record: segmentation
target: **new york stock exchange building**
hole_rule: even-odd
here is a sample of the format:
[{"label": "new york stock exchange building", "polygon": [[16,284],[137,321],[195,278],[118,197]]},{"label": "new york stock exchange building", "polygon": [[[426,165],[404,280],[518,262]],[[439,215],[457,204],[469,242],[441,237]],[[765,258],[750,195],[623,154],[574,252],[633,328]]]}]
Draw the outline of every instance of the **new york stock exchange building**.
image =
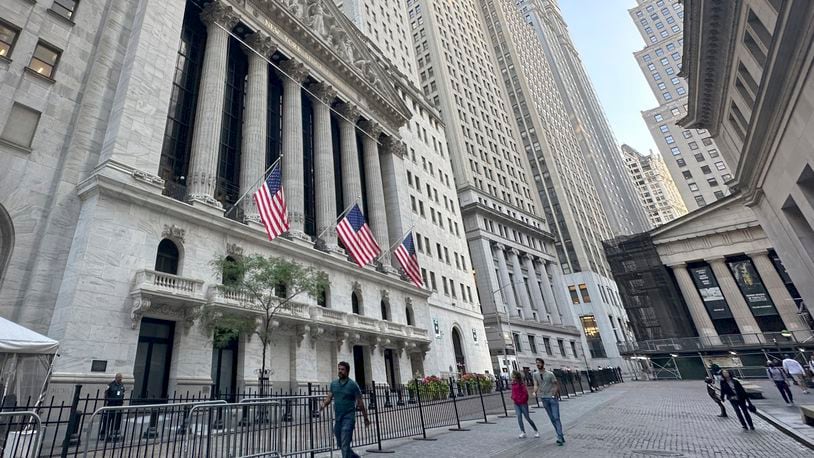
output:
[{"label": "new york stock exchange building", "polygon": [[[0,245],[0,315],[60,341],[60,357],[56,359],[51,390],[70,392],[76,383],[99,388],[121,371],[134,396],[158,399],[174,392],[208,394],[213,385],[222,392],[256,387],[262,350],[260,338],[243,335],[217,348],[199,318],[206,307],[238,311],[242,302],[218,289],[223,279],[210,263],[215,257],[257,254],[287,258],[328,273],[330,287],[321,297],[298,296],[294,304],[278,314],[268,357],[273,388],[292,389],[309,382],[325,383],[335,376],[337,362],[346,360],[359,383],[403,383],[417,373],[437,373],[444,369],[423,367],[433,339],[427,302],[429,292],[408,282],[389,255],[363,269],[355,265],[338,242],[334,227],[341,212],[358,199],[383,251],[410,229],[409,204],[405,207],[404,145],[398,132],[411,115],[361,34],[332,2],[320,0],[148,0],[143,2],[84,0],[73,17],[39,2],[7,0],[0,11],[3,22],[19,26],[10,57],[0,60],[1,125],[0,226],[5,228]],[[251,198],[252,188],[280,155],[290,232],[269,242]]]}]

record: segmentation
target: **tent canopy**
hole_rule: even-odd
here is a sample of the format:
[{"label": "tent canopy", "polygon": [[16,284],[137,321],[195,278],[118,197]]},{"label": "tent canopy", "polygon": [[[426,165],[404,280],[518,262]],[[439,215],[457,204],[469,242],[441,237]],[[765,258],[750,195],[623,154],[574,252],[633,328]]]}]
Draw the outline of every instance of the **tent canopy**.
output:
[{"label": "tent canopy", "polygon": [[55,354],[58,349],[58,342],[15,323],[0,317],[0,353],[50,354]]}]

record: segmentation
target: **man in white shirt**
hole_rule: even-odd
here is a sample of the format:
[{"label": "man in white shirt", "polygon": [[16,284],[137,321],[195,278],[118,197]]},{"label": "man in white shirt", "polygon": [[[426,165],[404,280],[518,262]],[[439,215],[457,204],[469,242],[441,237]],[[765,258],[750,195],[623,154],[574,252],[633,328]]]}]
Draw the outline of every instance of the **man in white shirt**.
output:
[{"label": "man in white shirt", "polygon": [[796,381],[799,387],[800,387],[804,394],[808,394],[808,391],[806,387],[805,376],[804,371],[802,366],[799,362],[792,358],[792,356],[787,354],[784,359],[782,363],[783,369],[788,373],[790,377]]}]

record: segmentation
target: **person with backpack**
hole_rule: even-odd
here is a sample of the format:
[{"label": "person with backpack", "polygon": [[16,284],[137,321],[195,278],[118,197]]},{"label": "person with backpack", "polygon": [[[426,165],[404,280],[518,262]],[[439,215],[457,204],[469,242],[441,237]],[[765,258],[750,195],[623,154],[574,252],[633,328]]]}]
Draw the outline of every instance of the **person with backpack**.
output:
[{"label": "person with backpack", "polygon": [[793,404],[793,396],[787,382],[787,375],[782,367],[781,367],[776,363],[772,361],[767,361],[767,374],[769,379],[773,381],[784,400],[788,405]]},{"label": "person with backpack", "polygon": [[534,430],[534,438],[540,437],[536,424],[531,419],[529,415],[529,409],[528,402],[529,398],[528,389],[523,380],[523,376],[519,371],[514,371],[512,375],[512,393],[511,397],[514,402],[515,408],[515,412],[521,433],[518,437],[522,439],[526,437],[523,418],[525,418]]}]

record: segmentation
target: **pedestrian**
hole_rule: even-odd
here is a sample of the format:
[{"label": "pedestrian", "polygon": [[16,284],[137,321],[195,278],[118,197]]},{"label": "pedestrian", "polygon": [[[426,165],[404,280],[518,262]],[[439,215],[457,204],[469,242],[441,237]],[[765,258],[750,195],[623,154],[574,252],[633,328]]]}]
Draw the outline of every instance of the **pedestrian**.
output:
[{"label": "pedestrian", "polygon": [[740,381],[733,377],[728,370],[722,370],[721,375],[720,390],[721,398],[729,400],[743,428],[747,429],[755,430],[749,410],[750,403],[747,394]]},{"label": "pedestrian", "polygon": [[773,361],[767,361],[767,374],[769,379],[773,381],[784,400],[788,404],[793,404],[793,397],[786,380],[786,372]]},{"label": "pedestrian", "polygon": [[343,458],[355,458],[359,456],[350,448],[355,427],[356,409],[360,410],[364,418],[364,423],[367,428],[370,424],[360,388],[357,383],[349,377],[350,364],[343,361],[338,363],[338,378],[331,382],[329,392],[322,404],[320,411],[325,409],[334,400],[334,433]]},{"label": "pedestrian", "polygon": [[537,369],[533,372],[534,388],[534,395],[542,398],[543,405],[555,430],[557,437],[557,445],[562,446],[565,442],[564,436],[560,419],[559,406],[559,382],[553,372],[545,369],[545,361],[541,358],[537,358],[536,363]]},{"label": "pedestrian", "polygon": [[526,437],[523,418],[525,418],[534,430],[534,438],[540,437],[536,424],[530,419],[528,401],[529,400],[528,389],[523,380],[523,376],[519,371],[514,371],[512,375],[513,380],[511,385],[512,389],[511,397],[515,405],[515,412],[521,433],[518,437],[522,439]]},{"label": "pedestrian", "polygon": [[727,417],[725,406],[718,394],[715,385],[714,379],[710,377],[706,377],[705,380],[708,394],[719,407],[721,410],[721,414],[718,416],[725,418]]},{"label": "pedestrian", "polygon": [[[100,437],[107,441],[115,441],[120,439],[121,411],[117,409],[113,409],[113,411],[105,411],[103,416],[100,433]],[[113,380],[108,385],[104,393],[104,402],[106,407],[117,407],[124,405],[125,387],[122,381],[123,378],[121,373],[116,373]]]},{"label": "pedestrian", "polygon": [[808,363],[810,376],[813,378],[814,378],[814,353],[812,353],[810,357],[810,359]]},{"label": "pedestrian", "polygon": [[786,372],[799,386],[804,394],[808,394],[809,393],[806,387],[805,374],[802,365],[788,354],[787,354],[782,362],[782,367]]}]

